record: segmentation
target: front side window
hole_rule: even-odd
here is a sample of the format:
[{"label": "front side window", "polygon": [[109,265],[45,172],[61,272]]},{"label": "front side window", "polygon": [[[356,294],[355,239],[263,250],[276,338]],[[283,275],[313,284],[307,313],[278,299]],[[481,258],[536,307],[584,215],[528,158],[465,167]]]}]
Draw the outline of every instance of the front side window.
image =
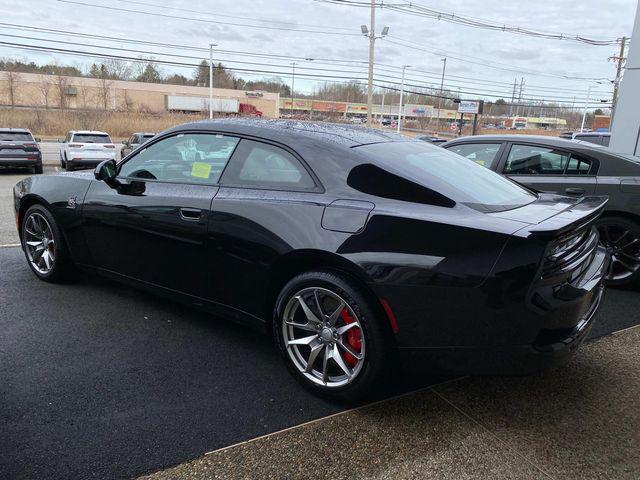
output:
[{"label": "front side window", "polygon": [[315,188],[315,182],[309,173],[295,156],[282,148],[269,144],[243,139],[240,143],[231,163],[223,178],[223,183],[227,185],[244,186],[253,186],[261,188],[290,189],[311,189]]},{"label": "front side window", "polygon": [[569,159],[569,154],[555,149],[542,146],[521,145],[515,144],[511,147],[504,169],[504,174],[523,175],[562,175]]},{"label": "front side window", "polygon": [[[393,142],[362,145],[353,149],[366,155],[374,168],[361,165],[353,169],[347,181],[354,188],[365,187],[365,193],[376,195],[376,187],[382,197],[414,202],[427,203],[440,206],[452,206],[456,203],[461,203],[477,210],[487,212],[502,211],[520,207],[536,200],[536,195],[508,179],[474,162],[470,162],[456,154],[428,143],[427,142]],[[411,182],[413,188],[390,189],[383,177],[386,172],[388,178],[402,178],[405,182]]]},{"label": "front side window", "polygon": [[500,143],[481,143],[477,144],[467,144],[455,145],[447,149],[453,152],[488,168],[491,167],[500,149],[501,145]]},{"label": "front side window", "polygon": [[120,167],[119,175],[123,177],[183,183],[217,184],[224,169],[239,142],[238,138],[224,135],[204,133],[180,134],[165,138],[143,149],[127,160]]}]

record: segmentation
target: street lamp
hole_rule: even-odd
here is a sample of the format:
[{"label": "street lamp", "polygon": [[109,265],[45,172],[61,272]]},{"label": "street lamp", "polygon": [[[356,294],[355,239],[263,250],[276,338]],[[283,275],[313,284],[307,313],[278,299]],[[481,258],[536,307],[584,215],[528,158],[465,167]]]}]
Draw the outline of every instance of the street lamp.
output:
[{"label": "street lamp", "polygon": [[213,119],[213,66],[212,62],[213,52],[213,47],[218,45],[211,43],[209,45],[209,102],[209,119]]},{"label": "street lamp", "polygon": [[[289,64],[292,66],[292,73],[291,94],[291,110],[290,108],[291,115],[293,118],[294,110],[294,96],[295,74],[295,66],[299,63],[294,61]],[[314,59],[312,58],[306,58],[303,60],[308,61],[314,61]]]},{"label": "street lamp", "polygon": [[402,75],[400,95],[398,115],[397,128],[397,133],[399,134],[401,130],[402,111],[403,101],[404,90],[405,72],[406,68],[410,68],[412,66],[408,65],[404,65],[402,69]]}]

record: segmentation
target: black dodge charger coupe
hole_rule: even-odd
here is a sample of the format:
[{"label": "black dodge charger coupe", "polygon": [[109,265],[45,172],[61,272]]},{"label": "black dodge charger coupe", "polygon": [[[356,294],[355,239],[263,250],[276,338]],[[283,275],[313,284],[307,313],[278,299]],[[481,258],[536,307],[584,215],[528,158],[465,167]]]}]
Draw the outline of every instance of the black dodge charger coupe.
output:
[{"label": "black dodge charger coupe", "polygon": [[599,197],[572,198],[534,193],[489,170],[431,144],[361,127],[281,121],[230,120],[190,123],[163,132],[119,163],[105,161],[92,173],[72,173],[27,178],[16,185],[14,194],[17,224],[28,265],[41,280],[56,282],[73,277],[77,268],[95,271],[217,314],[267,327],[294,376],[317,393],[349,399],[362,397],[388,379],[399,359],[440,371],[476,373],[525,373],[556,362],[575,349],[588,333],[600,301],[609,260],[593,226],[607,201]]}]

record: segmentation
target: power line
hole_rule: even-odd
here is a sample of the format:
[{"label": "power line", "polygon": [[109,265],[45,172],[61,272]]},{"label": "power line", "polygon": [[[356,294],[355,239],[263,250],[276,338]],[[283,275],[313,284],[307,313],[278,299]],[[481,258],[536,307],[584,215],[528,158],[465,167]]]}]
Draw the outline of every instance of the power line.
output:
[{"label": "power line", "polygon": [[[191,68],[198,67],[199,64],[192,63],[145,58],[90,52],[79,50],[66,49],[36,45],[23,44],[17,43],[0,41],[0,45],[4,45],[8,47],[22,49],[39,51],[92,58],[105,58],[128,61],[138,63],[154,63],[185,68]],[[297,74],[311,80],[332,81],[330,80],[353,81],[359,82],[363,79],[352,76],[348,76],[299,73]],[[285,71],[263,70],[240,68],[226,68],[226,70],[251,75],[259,74],[263,75],[289,76],[289,72]],[[452,100],[457,99],[457,97],[416,91],[408,92],[435,98],[440,98]],[[379,86],[379,88],[389,88],[388,84],[395,85],[399,85],[399,82],[384,81],[388,86]],[[460,90],[460,93],[475,95],[479,92],[464,91]],[[505,95],[492,95],[486,94],[485,97],[501,98]],[[423,88],[421,85],[407,83],[407,86],[412,87]],[[570,103],[572,102],[556,100],[555,103]],[[539,101],[542,99],[534,99]]]},{"label": "power line", "polygon": [[[42,33],[50,35],[61,35],[95,39],[113,42],[135,44],[173,49],[188,50],[200,52],[208,52],[207,48],[188,45],[176,44],[93,34],[15,24],[5,23],[0,23],[0,27],[22,31]],[[215,54],[220,55],[242,56],[257,58],[266,58],[285,61],[294,60],[302,62],[310,60],[307,58],[288,55],[281,55],[218,49]],[[501,85],[511,88],[511,82],[488,81],[469,78],[451,74],[447,77],[457,79],[455,83],[449,82],[448,87],[458,88],[459,84],[486,85],[493,87]],[[344,71],[344,64],[364,65],[368,62],[354,60],[336,59],[314,59],[314,65],[330,65],[343,67],[339,70],[323,69],[327,71]],[[157,55],[169,55],[177,57],[202,59],[199,57],[193,57],[182,55],[124,49],[110,46],[90,45],[99,48],[106,48],[123,51],[132,51]],[[558,87],[540,87],[533,85],[527,88],[532,91],[548,92],[573,92],[577,89],[570,89]],[[1,34],[4,36],[57,43],[74,44],[75,43],[52,39],[47,39],[15,35]],[[393,73],[393,70],[399,71],[401,67],[376,62],[376,70],[380,72]],[[440,79],[440,73],[426,71],[413,68],[412,72],[424,73],[419,81],[424,81],[424,78],[431,77],[435,79]],[[228,62],[261,65],[261,63],[224,59]],[[313,70],[322,70],[320,69],[309,68]]]},{"label": "power line", "polygon": [[[619,44],[621,39],[594,39],[583,35],[549,32],[516,26],[511,26],[498,21],[462,15],[435,9],[413,2],[392,3],[380,0],[375,7],[382,8],[413,16],[429,18],[470,27],[511,33],[545,39],[574,41],[595,46],[606,46]],[[370,2],[355,0],[314,0],[323,3],[339,5],[370,8]]]}]

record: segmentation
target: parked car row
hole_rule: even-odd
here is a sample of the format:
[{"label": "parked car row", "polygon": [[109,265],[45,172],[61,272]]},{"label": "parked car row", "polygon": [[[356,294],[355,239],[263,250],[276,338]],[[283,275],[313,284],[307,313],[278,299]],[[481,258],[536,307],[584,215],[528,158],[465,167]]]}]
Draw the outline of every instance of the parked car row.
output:
[{"label": "parked car row", "polygon": [[[585,149],[574,156],[569,145],[556,145],[552,153],[534,140],[517,142],[491,137],[467,144],[464,139],[440,146],[388,132],[346,125],[245,119],[190,123],[167,130],[119,161],[105,160],[92,172],[29,177],[13,188],[16,220],[27,264],[38,278],[51,283],[70,279],[81,269],[100,273],[223,316],[262,326],[272,337],[290,371],[306,387],[325,396],[354,399],[369,395],[394,376],[397,360],[436,372],[518,374],[534,371],[564,359],[580,345],[590,330],[601,300],[612,253],[599,244],[597,229],[608,199],[597,195],[597,186],[567,181],[561,188],[584,188],[584,195],[535,192],[495,172],[542,178],[542,169],[583,181],[598,172],[616,180],[618,189],[636,189],[635,183],[622,182],[631,165],[609,166],[609,156],[594,156]],[[88,139],[74,135],[99,135],[95,132],[74,132],[68,143]]]},{"label": "parked car row", "polygon": [[[68,132],[66,138],[57,140],[61,144],[59,149],[60,165],[63,169],[70,171],[78,169],[93,168],[105,159],[116,159],[116,146],[108,133],[100,131],[76,130]],[[40,145],[41,139],[34,137],[28,129],[20,128],[0,128],[0,167],[13,168],[29,168],[37,175],[43,173],[43,160]],[[128,154],[151,139],[156,134],[148,132],[135,132],[127,139],[123,141],[120,150],[120,158],[124,158]]]}]

